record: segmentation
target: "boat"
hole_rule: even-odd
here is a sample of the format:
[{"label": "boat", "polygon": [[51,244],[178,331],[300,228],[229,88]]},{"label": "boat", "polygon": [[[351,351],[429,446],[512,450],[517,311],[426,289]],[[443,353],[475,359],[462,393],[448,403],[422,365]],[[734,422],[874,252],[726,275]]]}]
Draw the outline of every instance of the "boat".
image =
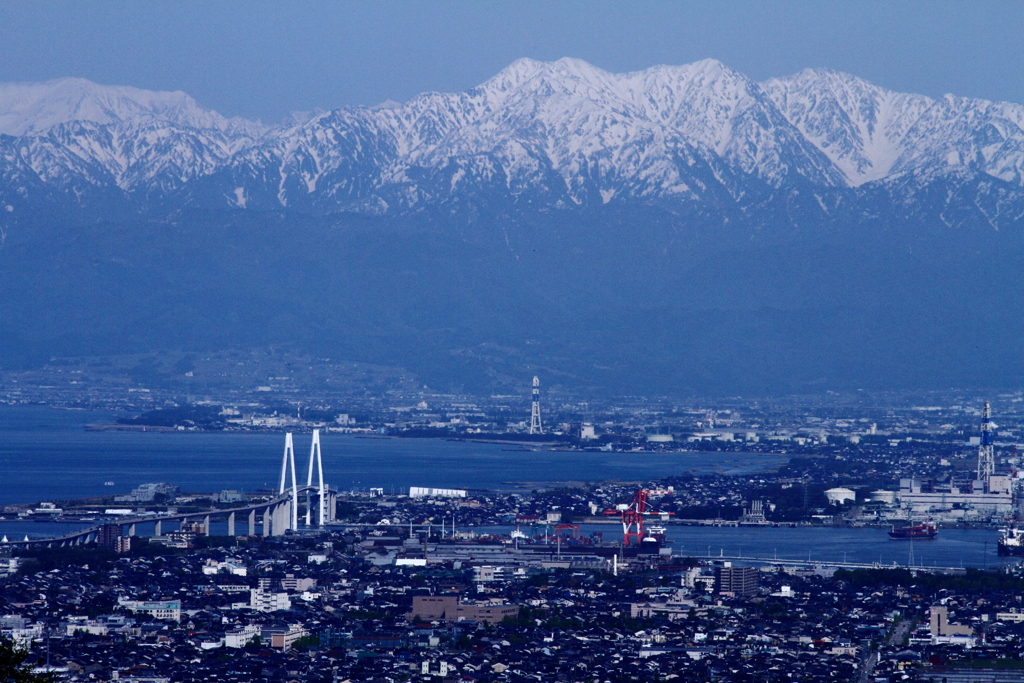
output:
[{"label": "boat", "polygon": [[1020,529],[1016,527],[1009,527],[1000,531],[1000,537],[997,544],[997,551],[999,556],[1024,556],[1024,529]]},{"label": "boat", "polygon": [[889,532],[890,538],[894,540],[915,539],[933,539],[937,534],[937,528],[931,521],[905,527],[899,527],[893,526]]}]

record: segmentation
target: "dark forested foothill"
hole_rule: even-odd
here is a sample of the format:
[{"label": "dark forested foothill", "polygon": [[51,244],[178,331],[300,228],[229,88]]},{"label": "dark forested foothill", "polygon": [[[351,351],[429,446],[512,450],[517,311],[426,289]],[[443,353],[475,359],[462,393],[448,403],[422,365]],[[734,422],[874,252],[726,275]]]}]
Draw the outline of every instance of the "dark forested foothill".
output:
[{"label": "dark forested foothill", "polygon": [[1010,591],[1024,591],[1024,578],[1002,572],[967,568],[962,575],[950,575],[913,572],[905,568],[893,568],[891,569],[838,569],[833,577],[839,580],[849,581],[852,585],[861,587],[898,586],[916,586],[933,590],[950,590],[963,592]]},{"label": "dark forested foothill", "polygon": [[173,428],[178,426],[187,427],[194,427],[206,429],[222,427],[225,423],[224,417],[220,414],[221,406],[189,405],[184,406],[164,408],[147,411],[133,418],[121,418],[117,420],[118,424],[129,425],[163,427]]}]

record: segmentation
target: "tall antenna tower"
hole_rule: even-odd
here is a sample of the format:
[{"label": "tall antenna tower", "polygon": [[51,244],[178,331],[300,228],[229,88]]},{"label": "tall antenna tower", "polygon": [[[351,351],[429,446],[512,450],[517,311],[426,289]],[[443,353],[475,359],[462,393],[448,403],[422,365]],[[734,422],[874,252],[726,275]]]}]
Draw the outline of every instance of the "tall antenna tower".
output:
[{"label": "tall antenna tower", "polygon": [[292,485],[291,518],[291,530],[298,530],[298,496],[293,439],[292,433],[287,433],[284,453],[283,458],[279,493],[284,495],[286,488],[286,475],[290,464],[290,469]]},{"label": "tall antenna tower", "polygon": [[991,421],[990,410],[990,404],[986,401],[984,405],[983,418],[981,426],[981,442],[978,453],[977,475],[977,479],[988,483],[989,479],[995,472],[995,462],[992,430],[997,426]]},{"label": "tall antenna tower", "polygon": [[542,426],[540,412],[540,404],[539,379],[536,375],[533,379],[532,402],[531,422],[529,434],[542,434]]}]

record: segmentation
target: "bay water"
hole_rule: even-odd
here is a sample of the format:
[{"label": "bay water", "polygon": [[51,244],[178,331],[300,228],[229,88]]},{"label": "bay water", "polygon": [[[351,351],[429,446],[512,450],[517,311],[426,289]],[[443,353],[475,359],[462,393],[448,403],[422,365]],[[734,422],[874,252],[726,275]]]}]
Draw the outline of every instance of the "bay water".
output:
[{"label": "bay water", "polygon": [[[143,482],[167,482],[179,486],[183,492],[216,492],[222,489],[253,491],[278,487],[285,438],[283,433],[139,431],[86,431],[86,424],[114,423],[116,414],[54,409],[36,406],[0,406],[0,505],[127,493]],[[706,453],[623,454],[606,452],[528,451],[513,445],[425,439],[402,439],[329,433],[321,436],[325,476],[330,485],[342,491],[380,487],[396,493],[413,485],[440,488],[505,489],[550,485],[557,482],[615,480],[636,481],[691,472],[753,473],[777,467],[787,461],[785,457],[754,454]],[[296,462],[300,480],[305,480],[311,434],[295,434]]]},{"label": "bay water", "polygon": [[[147,431],[88,431],[85,425],[115,422],[117,413],[54,409],[40,406],[0,406],[0,505],[61,500],[126,493],[143,482],[169,482],[188,492],[215,492],[226,488],[251,492],[278,487],[284,441],[283,433]],[[676,453],[648,454],[589,452],[530,451],[509,445],[421,439],[367,438],[342,434],[323,434],[322,443],[326,480],[341,491],[378,487],[397,492],[412,486],[505,490],[555,485],[559,482],[615,480],[628,481],[645,480],[691,472],[752,475],[779,467],[787,457],[728,453]],[[882,529],[706,527],[669,526],[668,533],[676,555],[709,556],[749,556],[891,564],[927,566],[997,566],[996,531],[944,529],[934,541],[892,542]],[[76,527],[67,524],[0,521],[0,535],[12,539],[54,537]],[[295,434],[297,469],[302,481],[307,467],[310,434]],[[607,541],[618,534],[614,525],[599,525]]]}]

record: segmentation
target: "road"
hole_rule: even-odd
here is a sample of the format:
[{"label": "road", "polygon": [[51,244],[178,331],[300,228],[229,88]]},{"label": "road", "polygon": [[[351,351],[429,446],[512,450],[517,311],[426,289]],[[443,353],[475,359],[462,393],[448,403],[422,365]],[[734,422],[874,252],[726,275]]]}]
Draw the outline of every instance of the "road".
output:
[{"label": "road", "polygon": [[[893,629],[886,642],[886,647],[896,647],[900,645],[906,637],[910,629],[914,623],[914,619],[902,619]],[[878,662],[879,656],[878,651],[871,653],[861,664],[858,679],[858,683],[868,683],[869,680]]]}]

